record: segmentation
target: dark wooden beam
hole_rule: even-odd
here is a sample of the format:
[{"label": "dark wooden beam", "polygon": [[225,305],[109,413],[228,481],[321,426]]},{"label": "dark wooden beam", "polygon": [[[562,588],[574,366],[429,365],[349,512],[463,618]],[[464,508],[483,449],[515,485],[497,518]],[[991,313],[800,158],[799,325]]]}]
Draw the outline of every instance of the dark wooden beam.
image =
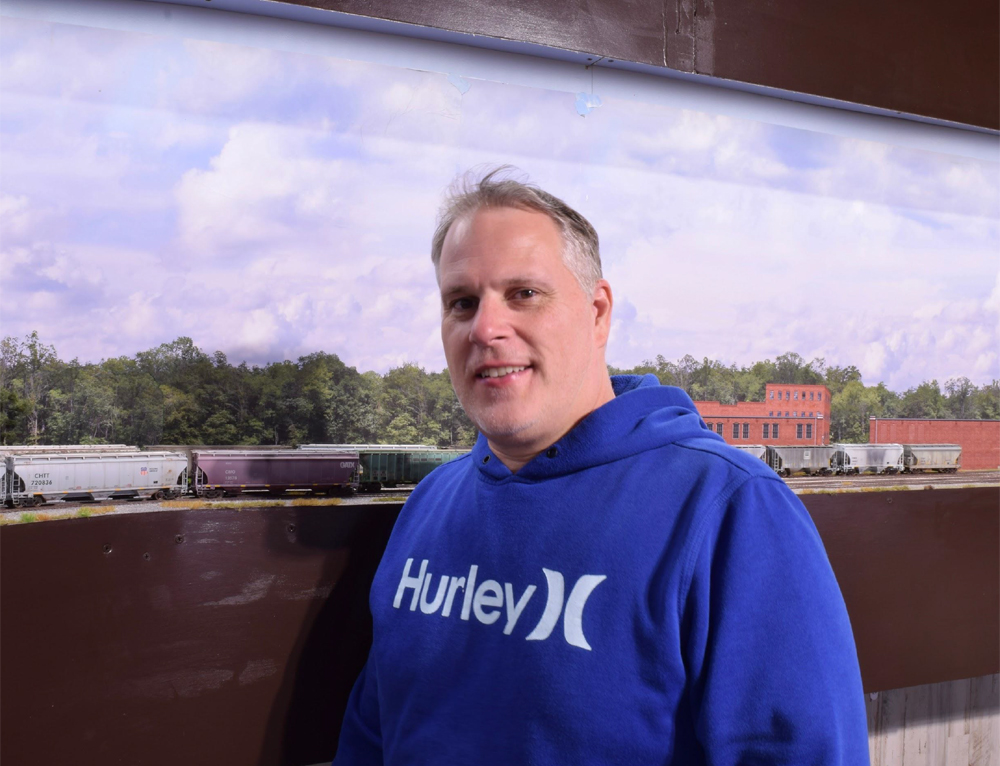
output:
[{"label": "dark wooden beam", "polygon": [[293,4],[456,32],[540,45],[756,85],[995,130],[1000,129],[1000,5],[991,0],[966,0],[949,6],[932,0],[834,0],[824,3],[777,0],[746,2],[737,0],[554,0],[545,3],[513,0],[283,0]]}]

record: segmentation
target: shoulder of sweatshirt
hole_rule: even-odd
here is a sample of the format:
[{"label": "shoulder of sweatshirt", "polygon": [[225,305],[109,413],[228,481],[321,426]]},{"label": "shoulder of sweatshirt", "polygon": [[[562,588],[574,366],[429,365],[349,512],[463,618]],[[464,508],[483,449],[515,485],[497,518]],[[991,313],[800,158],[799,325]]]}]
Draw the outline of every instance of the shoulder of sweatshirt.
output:
[{"label": "shoulder of sweatshirt", "polygon": [[673,459],[680,460],[689,460],[693,463],[701,463],[708,467],[723,467],[734,473],[734,477],[741,475],[748,479],[754,477],[771,480],[782,486],[786,486],[784,482],[764,461],[726,443],[716,436],[708,435],[691,437],[677,441],[668,446],[682,451]]}]

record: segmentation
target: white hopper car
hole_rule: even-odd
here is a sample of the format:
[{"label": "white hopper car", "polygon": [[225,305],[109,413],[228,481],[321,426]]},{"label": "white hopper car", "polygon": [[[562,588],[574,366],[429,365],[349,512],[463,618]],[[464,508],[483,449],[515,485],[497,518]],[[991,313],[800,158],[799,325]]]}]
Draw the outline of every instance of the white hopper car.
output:
[{"label": "white hopper car", "polygon": [[878,474],[887,473],[901,473],[904,469],[904,449],[902,444],[890,444],[836,444],[830,445],[837,450],[832,463],[835,473],[846,474],[856,474],[870,472]]},{"label": "white hopper car", "polygon": [[177,483],[188,467],[186,455],[172,452],[144,452],[130,450],[117,452],[101,452],[21,453],[5,455],[1,491],[6,507],[29,506],[50,500],[86,500],[151,498],[156,499],[170,497],[186,490]]}]

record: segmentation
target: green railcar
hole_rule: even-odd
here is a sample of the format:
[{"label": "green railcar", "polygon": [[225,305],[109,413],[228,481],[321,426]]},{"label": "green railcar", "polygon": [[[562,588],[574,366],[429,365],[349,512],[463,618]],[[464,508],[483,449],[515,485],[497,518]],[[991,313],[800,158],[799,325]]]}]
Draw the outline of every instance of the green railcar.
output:
[{"label": "green railcar", "polygon": [[383,487],[395,487],[399,485],[414,484],[418,483],[437,467],[467,454],[469,450],[435,449],[437,450],[395,452],[381,451],[366,452],[359,450],[359,474],[357,478],[358,490],[366,492],[377,492]]}]

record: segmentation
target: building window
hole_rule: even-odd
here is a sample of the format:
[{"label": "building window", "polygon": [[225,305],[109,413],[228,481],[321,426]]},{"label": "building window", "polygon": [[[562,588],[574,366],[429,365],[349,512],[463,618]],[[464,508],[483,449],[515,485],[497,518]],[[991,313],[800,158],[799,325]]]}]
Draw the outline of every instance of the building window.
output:
[{"label": "building window", "polygon": [[739,437],[739,424],[737,423],[733,423],[732,436],[733,439],[738,439]]},{"label": "building window", "polygon": [[749,427],[750,429],[749,423],[744,423],[743,426],[743,439],[749,439]]},{"label": "building window", "polygon": [[817,399],[820,401],[822,401],[822,392],[818,392],[817,395]]},{"label": "building window", "polygon": [[807,439],[811,439],[813,435],[813,429],[812,424],[806,424],[806,437]]},{"label": "building window", "polygon": [[794,417],[798,417],[798,415],[797,411],[793,411],[792,416]]},{"label": "building window", "polygon": [[772,426],[772,438],[777,439],[779,436],[779,424],[775,422]]},{"label": "building window", "polygon": [[716,424],[716,430],[718,435],[722,436],[723,432],[723,423],[719,422],[717,423]]},{"label": "building window", "polygon": [[803,429],[802,424],[797,424],[796,427],[796,438],[801,440],[803,435],[802,432]]},{"label": "building window", "polygon": [[785,417],[789,417],[789,412],[787,411],[785,411],[784,415]]},{"label": "building window", "polygon": [[769,397],[770,399],[774,399],[774,392],[772,389],[769,393]]},{"label": "building window", "polygon": [[793,393],[793,399],[797,400],[798,398],[798,391],[797,391]]},{"label": "building window", "polygon": [[777,397],[779,401],[782,399],[782,393],[781,391],[777,391],[778,395]]},{"label": "building window", "polygon": [[773,411],[770,411],[769,414],[770,417],[773,417]]},{"label": "building window", "polygon": [[769,428],[770,424],[764,422],[763,427],[763,439],[769,439]]},{"label": "building window", "polygon": [[809,396],[810,400],[813,400],[814,398],[814,392],[810,391]]}]

